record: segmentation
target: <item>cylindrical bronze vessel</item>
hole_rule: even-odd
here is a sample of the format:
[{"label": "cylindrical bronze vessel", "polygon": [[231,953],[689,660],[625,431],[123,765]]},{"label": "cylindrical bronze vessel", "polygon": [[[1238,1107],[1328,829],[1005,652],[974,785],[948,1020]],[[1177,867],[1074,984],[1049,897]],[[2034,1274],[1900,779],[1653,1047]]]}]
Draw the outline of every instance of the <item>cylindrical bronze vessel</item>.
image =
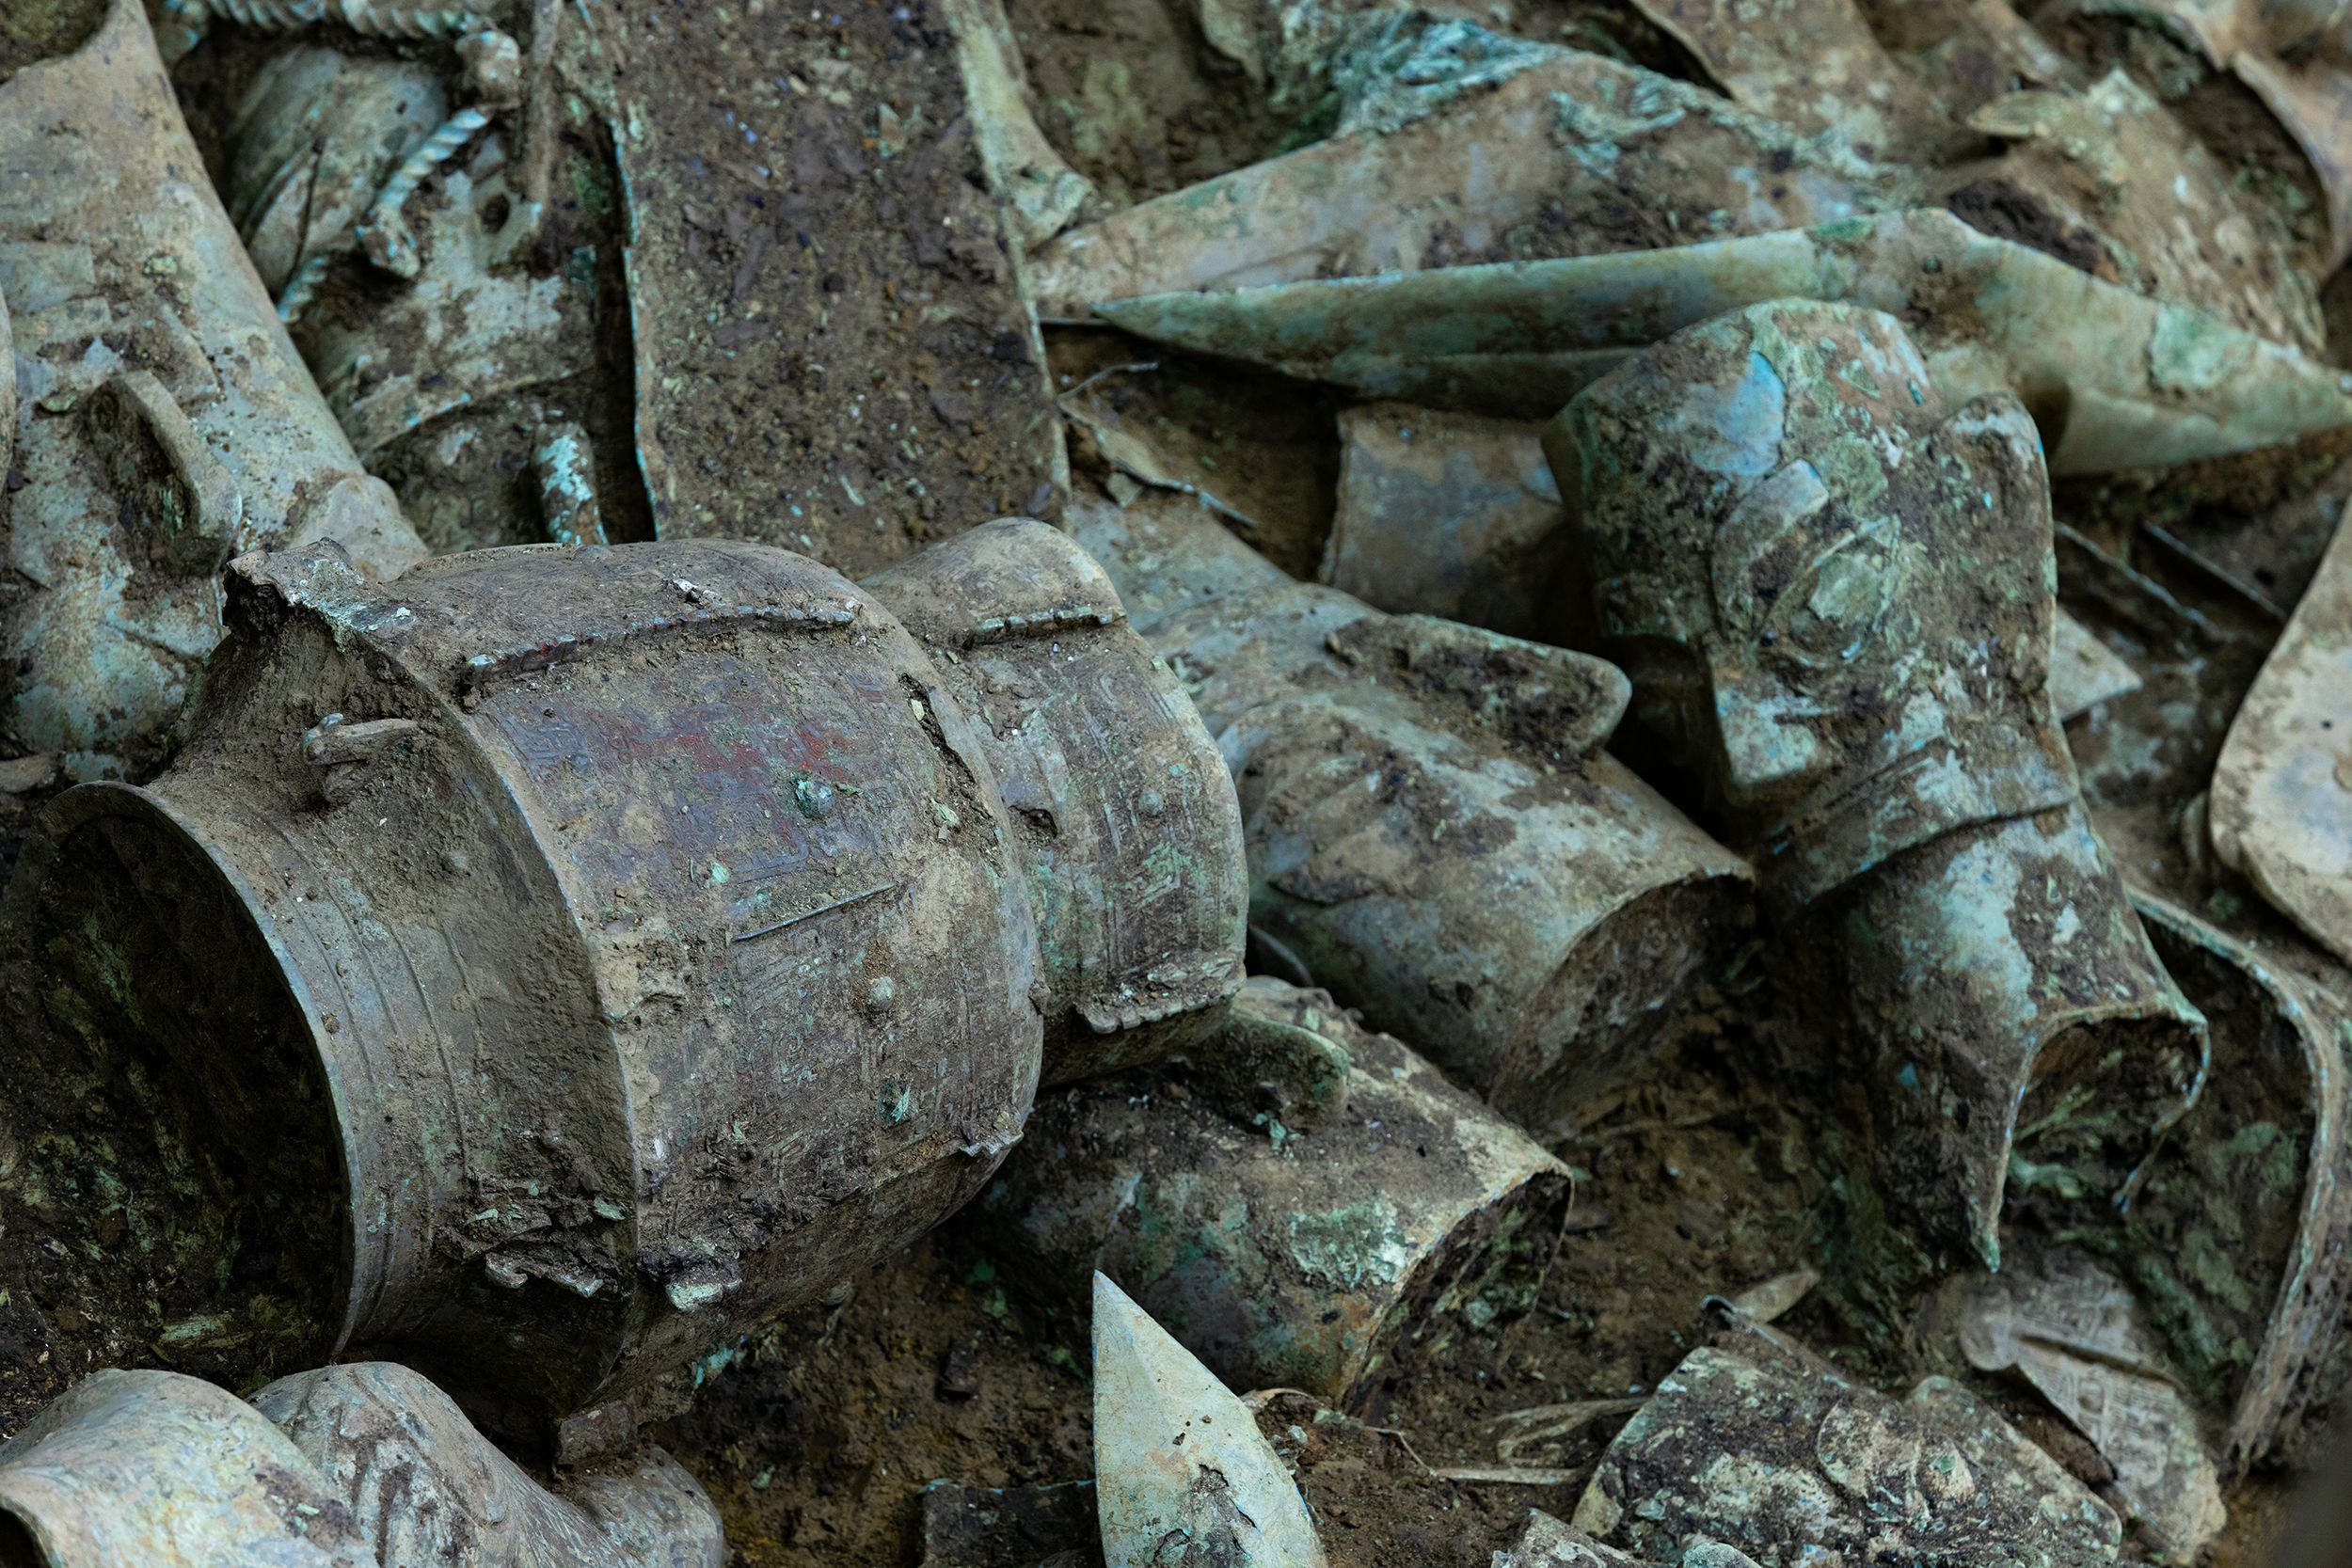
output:
[{"label": "cylindrical bronze vessel", "polygon": [[[4,909],[11,995],[21,1000],[19,1124],[47,1127],[45,1187],[121,1214],[136,1256],[101,1256],[90,1274],[164,1267],[159,1351],[223,1376],[367,1349],[425,1367],[481,1418],[510,1429],[619,1402],[642,1415],[695,1358],[954,1211],[1018,1137],[1036,1086],[1057,966],[1041,960],[1030,863],[984,743],[935,661],[878,598],[811,561],[760,546],[700,543],[489,551],[432,561],[391,586],[371,585],[326,550],[244,560],[231,575],[229,643],[189,746],[151,786],[88,785],[62,797],[36,832]],[[1242,893],[1223,775],[1197,780],[1203,841],[1170,838],[1208,877],[1205,908],[1239,910]],[[1148,677],[1153,657],[1106,595],[1096,646],[1066,667],[1112,684]],[[1207,754],[1188,709],[1121,719],[1136,754]],[[1211,920],[1177,923],[1171,964],[1233,970],[1240,936]],[[1098,918],[1147,932],[1116,879],[1079,864]],[[1082,768],[1063,780],[1068,811],[1100,814],[1105,781]],[[1045,561],[1077,547],[1040,524],[998,531]],[[1087,950],[1084,923],[1066,919],[1046,945]]]}]

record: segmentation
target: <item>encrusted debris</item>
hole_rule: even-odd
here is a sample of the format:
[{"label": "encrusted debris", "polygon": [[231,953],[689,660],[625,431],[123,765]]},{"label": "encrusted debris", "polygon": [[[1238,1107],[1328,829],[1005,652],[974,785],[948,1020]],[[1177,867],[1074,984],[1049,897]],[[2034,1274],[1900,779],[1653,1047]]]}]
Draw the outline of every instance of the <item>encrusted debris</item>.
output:
[{"label": "encrusted debris", "polygon": [[1625,707],[1625,676],[1601,659],[1425,616],[1387,616],[1336,590],[1294,581],[1196,507],[1152,496],[1120,509],[1089,500],[1073,505],[1072,529],[1120,586],[1139,628],[1179,670],[1234,775],[1242,804],[1261,968],[1331,990],[1376,1026],[1411,1039],[1462,1082],[1539,1133],[1555,1129],[1574,1103],[1631,1069],[1737,933],[1749,871],[1602,749]]},{"label": "encrusted debris", "polygon": [[2246,874],[2264,896],[2346,963],[2352,963],[2352,528],[2338,526],[2333,542],[2233,722],[2213,776],[2209,821],[2215,853],[2226,864]]},{"label": "encrusted debris", "polygon": [[1217,1373],[1239,1386],[1298,1387],[1342,1408],[1359,1407],[1379,1390],[1477,1353],[1534,1304],[1557,1243],[1570,1182],[1565,1167],[1396,1041],[1352,1024],[1327,996],[1260,976],[1248,982],[1223,1034],[1200,1041],[1189,1067],[1081,1085],[1041,1098],[1022,1145],[977,1212],[1024,1266],[1031,1290],[1075,1305],[1095,1270],[1108,1274]]},{"label": "encrusted debris", "polygon": [[2112,1277],[2081,1259],[2054,1259],[2049,1268],[2030,1273],[2015,1267],[1964,1290],[1958,1338],[1969,1365],[1982,1371],[2016,1370],[2084,1433],[2114,1469],[2114,1490],[2131,1514],[2153,1535],[2166,1560],[2191,1563],[2226,1522],[2217,1466],[2201,1441],[2196,1411],[2138,1323],[2130,1293]]},{"label": "encrusted debris", "polygon": [[1605,1453],[1572,1521],[1592,1535],[1645,1558],[1673,1560],[1694,1536],[1745,1552],[1761,1568],[1807,1568],[1830,1554],[1846,1562],[1905,1562],[1927,1568],[2073,1568],[2115,1560],[2122,1527],[2109,1508],[1955,1382],[1931,1377],[1902,1402],[1853,1384],[1788,1342],[1752,1337],[1733,1346],[1702,1346],[1677,1367]]}]

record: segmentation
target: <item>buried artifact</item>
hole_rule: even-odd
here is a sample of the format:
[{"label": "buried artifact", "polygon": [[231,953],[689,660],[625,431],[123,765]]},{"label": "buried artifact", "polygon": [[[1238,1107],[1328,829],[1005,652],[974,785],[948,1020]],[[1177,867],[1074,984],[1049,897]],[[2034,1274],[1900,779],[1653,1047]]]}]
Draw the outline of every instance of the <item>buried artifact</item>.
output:
[{"label": "buried artifact", "polygon": [[1428,1348],[1516,1317],[1535,1301],[1556,1248],[1568,1196],[1567,1168],[1401,1044],[1351,1023],[1326,994],[1255,976],[1245,988],[1219,1035],[1202,1040],[1185,1064],[1073,1086],[1041,1096],[1022,1146],[975,1209],[1007,1248],[1032,1259],[1039,1293],[1073,1304],[1096,1270],[1112,1276],[1218,1374],[1237,1386],[1291,1386],[1352,1410],[1406,1378]]},{"label": "buried artifact", "polygon": [[2217,1422],[2218,1458],[2228,1477],[2266,1463],[2309,1466],[2338,1419],[2352,1355],[2341,1330],[2352,1289],[2352,1154],[2347,1136],[2344,1042],[2352,1039],[2352,996],[2344,973],[2287,940],[2246,940],[2219,929],[2168,900],[2135,887],[2132,898],[2162,962],[2212,1025],[2212,1064],[2206,1089],[2173,1132],[2127,1212],[2109,1227],[2084,1227],[2079,1237],[2134,1283],[2184,1386]]},{"label": "buried artifact", "polygon": [[388,487],[365,472],[296,354],[208,181],[136,0],[73,6],[90,26],[67,51],[24,65],[0,81],[0,141],[10,160],[0,192],[0,294],[12,341],[13,469],[24,477],[6,498],[8,565],[34,589],[9,606],[0,636],[9,674],[5,722],[10,743],[59,756],[70,775],[90,779],[151,768],[167,752],[197,673],[221,634],[218,567],[234,553],[329,541],[366,574],[389,578],[425,554]]},{"label": "buried artifact", "polygon": [[1920,209],[1649,251],[1483,265],[1200,293],[1173,293],[1096,303],[1096,317],[1157,342],[1243,359],[1375,396],[1523,418],[1544,419],[1619,362],[1677,331],[1770,299],[1810,298],[1880,309],[1910,324],[1931,384],[1952,404],[1996,389],[2015,392],[2042,422],[2052,473],[2096,473],[2251,451],[2352,423],[2352,386],[2343,371],[2186,306],[2136,294],[2014,241],[1983,235],[1945,211]]},{"label": "buried artifact", "polygon": [[102,1370],[85,1380],[0,1448],[0,1560],[24,1568],[113,1568],[131,1563],[274,1564],[276,1568],[371,1568],[429,1563],[440,1568],[718,1568],[726,1559],[717,1511],[690,1475],[658,1449],[628,1469],[575,1480],[562,1496],[550,1495],[473,1429],[446,1396],[418,1373],[393,1364],[361,1362],[296,1374],[267,1385],[247,1404],[202,1380],[168,1372]]},{"label": "buried artifact", "polygon": [[[1153,689],[1152,657],[1089,562],[1042,524],[1010,524],[977,543],[1020,558],[1003,578],[958,564],[869,593],[804,559],[754,545],[535,547],[438,559],[386,590],[319,551],[244,561],[231,578],[232,653],[216,665],[196,738],[151,788],[94,784],[59,798],[21,863],[4,916],[21,997],[15,1092],[50,1132],[15,1178],[22,1200],[133,1229],[140,1247],[87,1263],[93,1295],[112,1267],[161,1273],[157,1352],[221,1377],[371,1345],[430,1369],[480,1418],[511,1431],[578,1414],[559,1444],[628,1427],[697,1356],[931,1225],[977,1191],[1023,1128],[1045,1051],[1100,1051],[1099,1034],[1137,1026],[1167,1049],[1228,989],[1238,936],[1242,893],[1228,784],[1180,694],[1153,707],[1036,701],[1020,729],[984,730],[885,603],[900,591],[936,634],[963,589],[964,651],[1048,637],[1068,650],[1025,663],[1030,691]],[[1101,768],[1033,768],[1024,805],[1070,825],[1056,874],[1095,898],[1033,903],[1035,841],[1017,827],[990,759],[1031,746],[1047,758],[1109,751],[1162,768],[1153,783]],[[1184,876],[1131,877],[1088,813],[1183,863]],[[1115,938],[1168,961],[1170,975],[1136,972]],[[225,1031],[252,1042],[228,1068],[207,1047]]]},{"label": "buried artifact", "polygon": [[1093,1275],[1094,1430],[1098,1508],[1107,1568],[1147,1568],[1180,1562],[1214,1563],[1236,1568],[1324,1568],[1326,1556],[1295,1482],[1258,1430],[1249,1408],[1104,1275]]},{"label": "buried artifact", "polygon": [[2352,964],[2352,527],[2340,524],[2326,556],[2232,724],[2213,776],[2209,818],[2213,849],[2223,863],[2245,873],[2265,898],[2339,958]]},{"label": "buried artifact", "polygon": [[1658,1393],[1621,1431],[1599,1463],[1571,1522],[1599,1540],[1661,1558],[1693,1538],[1738,1548],[1764,1568],[1804,1568],[1822,1561],[1899,1562],[1931,1568],[2087,1568],[2115,1560],[2122,1530],[2113,1511],[1959,1383],[1928,1377],[1902,1402],[1859,1386],[1771,1329],[1749,1327],[1692,1352],[1660,1385]]},{"label": "buried artifact", "polygon": [[[564,267],[539,256],[550,182],[595,189],[611,172],[574,126],[555,121],[546,71],[528,115],[511,113],[516,83],[453,69],[466,48],[369,54],[331,34],[246,47],[276,49],[255,71],[228,127],[222,194],[336,416],[369,469],[388,480],[436,552],[543,539],[583,544],[652,531],[632,454],[615,434],[628,423],[627,336],[608,329],[619,288],[616,265],[591,263],[616,249],[619,237],[592,227]],[[534,36],[534,62],[554,39],[545,31]],[[561,8],[540,8],[550,27]]]},{"label": "buried artifact", "polygon": [[1853,0],[1775,0],[1769,26],[1748,11],[1691,1],[1612,8],[1620,25],[1639,10],[1697,56],[1721,91],[1677,75],[1673,42],[1587,50],[1488,26],[1503,13],[1444,16],[1384,8],[1359,10],[1308,2],[1262,6],[1284,53],[1320,76],[1297,135],[1322,138],[1071,230],[1038,252],[1032,281],[1045,318],[1082,319],[1090,306],[1145,296],[1674,248],[1886,214],[1946,208],[1962,223],[2051,253],[2054,262],[2315,356],[2325,344],[2318,288],[2331,269],[2295,200],[2251,184],[2197,138],[2174,109],[2120,70],[2094,81],[2045,42],[2010,53],[1990,36],[2028,32],[1997,0],[1937,21],[2010,57],[1927,79],[1886,55]]},{"label": "buried artifact", "polygon": [[1062,533],[1032,521],[1005,519],[972,529],[866,582],[919,640],[938,651],[940,676],[968,716],[1017,828],[1046,955],[1049,991],[1044,1082],[1061,1083],[1159,1058],[1200,1037],[1240,985],[1247,913],[1241,822],[1222,762],[1174,674],[1160,659],[1141,657],[1110,579]]},{"label": "buried artifact", "polygon": [[1600,659],[1423,616],[1388,616],[1334,589],[1294,581],[1190,502],[1147,493],[1125,507],[1074,502],[1071,526],[1120,588],[1140,630],[1180,669],[1236,781],[1249,849],[1252,923],[1274,965],[1301,981],[1325,986],[1541,1136],[1637,1062],[1735,938],[1749,870],[1601,749],[1625,705],[1625,677]]},{"label": "buried artifact", "polygon": [[1678,334],[1579,395],[1548,434],[1548,451],[1590,551],[1603,639],[1632,673],[1636,715],[1699,784],[1708,822],[1756,857],[1766,900],[1803,923],[1829,964],[1823,993],[1843,999],[1852,1048],[1867,1065],[1882,1181],[1933,1236],[1997,1264],[2004,1192],[2073,1200],[2127,1195],[2150,1148],[2199,1092],[2206,1060],[2205,1024],[2157,962],[2106,852],[2091,834],[2045,688],[2055,610],[2048,489],[2034,427],[2014,399],[1995,393],[1951,409],[1893,319],[1850,307],[1787,302],[1756,306]]}]

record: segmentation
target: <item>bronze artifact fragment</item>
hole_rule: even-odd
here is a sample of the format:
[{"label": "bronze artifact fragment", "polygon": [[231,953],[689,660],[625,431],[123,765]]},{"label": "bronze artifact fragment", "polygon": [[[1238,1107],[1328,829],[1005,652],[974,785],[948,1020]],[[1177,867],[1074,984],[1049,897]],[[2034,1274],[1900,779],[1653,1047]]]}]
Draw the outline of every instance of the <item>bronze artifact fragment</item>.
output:
[{"label": "bronze artifact fragment", "polygon": [[1603,641],[1633,676],[1635,715],[1700,786],[1707,822],[1755,857],[1765,899],[1802,927],[1825,965],[1820,993],[1841,999],[1878,1122],[1877,1165],[1886,1188],[1937,1237],[1996,1264],[2005,1192],[2071,1202],[2125,1197],[2149,1149],[2199,1091],[2206,1061],[2205,1025],[2155,960],[2114,869],[2090,829],[2046,690],[2055,608],[2049,499],[2040,440],[2022,405],[1998,392],[1950,408],[1894,319],[1851,307],[1784,301],[1753,307],[1679,333],[1581,393],[1547,433],[1548,451],[1590,552]]},{"label": "bronze artifact fragment", "polygon": [[69,50],[24,65],[0,82],[0,145],[8,149],[8,177],[0,182],[0,288],[13,340],[13,396],[23,406],[13,462],[25,482],[5,499],[8,563],[35,589],[10,606],[0,632],[8,676],[5,725],[14,747],[56,754],[71,776],[94,779],[151,769],[168,752],[193,680],[221,633],[217,568],[234,553],[328,540],[365,574],[392,577],[425,553],[385,484],[365,472],[294,349],[201,166],[137,0],[81,5],[94,27]]},{"label": "bronze artifact fragment", "polygon": [[1351,1408],[1408,1371],[1426,1346],[1520,1314],[1533,1303],[1549,1265],[1568,1194],[1567,1170],[1520,1132],[1450,1083],[1398,1041],[1352,1024],[1327,995],[1260,976],[1248,982],[1221,1033],[1200,1043],[1186,1065],[1071,1086],[1041,1097],[1021,1148],[975,1209],[993,1235],[1036,1266],[1028,1272],[1040,1295],[1074,1307],[1095,1269],[1107,1274],[1235,1387],[1294,1386]]},{"label": "bronze artifact fragment", "polygon": [[1279,972],[1327,988],[1542,1136],[1638,1059],[1736,935],[1748,870],[1602,749],[1625,703],[1624,676],[1600,659],[1424,616],[1388,616],[1334,589],[1294,581],[1190,502],[1151,496],[1120,508],[1079,501],[1072,527],[1120,586],[1140,628],[1181,671],[1237,783],[1250,858],[1252,920]]},{"label": "bronze artifact fragment", "polygon": [[171,1372],[101,1370],[84,1381],[0,1447],[0,1560],[27,1568],[115,1568],[131,1563],[269,1564],[291,1568],[718,1568],[726,1559],[717,1511],[690,1475],[658,1449],[622,1469],[578,1479],[553,1496],[491,1446],[432,1383],[400,1365],[360,1362],[279,1378],[243,1402],[210,1383]]},{"label": "bronze artifact fragment", "polygon": [[[1236,970],[1242,890],[1229,787],[1197,722],[1090,564],[1054,530],[1013,522],[871,592],[785,551],[721,543],[476,552],[435,561],[385,588],[319,550],[246,559],[230,576],[231,643],[188,749],[151,787],[92,786],[61,797],[25,854],[4,913],[21,993],[40,999],[14,1038],[16,1092],[64,1133],[84,1126],[83,1074],[123,1086],[98,1099],[131,1139],[201,1150],[211,1183],[200,1199],[156,1180],[126,1202],[143,1227],[241,1226],[262,1237],[219,1271],[177,1274],[163,1349],[215,1375],[373,1346],[430,1369],[477,1416],[509,1431],[614,1404],[643,1414],[696,1358],[940,1219],[977,1189],[1022,1132],[1045,1050],[1117,1060],[1124,1028],[1170,1049]],[[957,693],[1017,699],[1035,708],[1021,727],[982,732]],[[895,601],[971,665],[953,681],[886,608]],[[1020,764],[1021,810],[1051,816],[1065,836],[1023,832],[991,758]],[[1157,775],[1050,765],[1091,748]],[[1141,863],[1112,852],[1112,822],[1152,847]],[[1070,895],[1039,907],[1040,857]],[[223,1066],[214,1037],[250,1042]]]},{"label": "bronze artifact fragment", "polygon": [[1663,1557],[1693,1536],[1737,1548],[1764,1568],[1800,1568],[1823,1560],[1903,1562],[1929,1568],[2086,1568],[2114,1560],[2122,1533],[2117,1516],[2103,1501],[1960,1384],[1939,1376],[1923,1379],[1902,1402],[1856,1384],[1768,1328],[1749,1331],[1695,1350],[1677,1366],[1606,1451],[1570,1522],[1594,1536],[1650,1557]]}]

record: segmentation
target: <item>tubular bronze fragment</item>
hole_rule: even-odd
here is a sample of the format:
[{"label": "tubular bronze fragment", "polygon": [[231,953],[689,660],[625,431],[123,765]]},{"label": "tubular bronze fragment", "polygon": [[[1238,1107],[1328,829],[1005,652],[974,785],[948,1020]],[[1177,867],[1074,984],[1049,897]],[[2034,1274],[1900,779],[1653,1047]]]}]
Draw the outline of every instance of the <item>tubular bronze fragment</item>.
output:
[{"label": "tubular bronze fragment", "polygon": [[373,1568],[428,1563],[446,1568],[716,1568],[726,1560],[717,1511],[689,1474],[656,1449],[624,1471],[585,1477],[552,1496],[489,1444],[436,1386],[404,1367],[378,1363],[331,1367],[277,1381],[245,1402],[201,1380],[169,1372],[101,1370],[70,1391],[0,1449],[0,1560],[27,1568],[119,1568],[126,1564],[272,1564],[276,1568]]},{"label": "tubular bronze fragment", "polygon": [[[430,1369],[476,1414],[511,1431],[617,1403],[642,1414],[694,1358],[940,1219],[977,1189],[1019,1134],[1034,1092],[1047,1018],[1123,996],[1164,968],[1228,975],[1238,966],[1240,889],[1227,786],[1188,708],[1125,705],[1164,676],[1106,593],[1087,641],[981,644],[952,680],[875,594],[804,559],[762,546],[713,543],[488,551],[438,559],[381,588],[322,550],[246,559],[230,574],[230,644],[187,751],[151,788],[96,784],[61,797],[27,851],[4,912],[16,996],[27,1001],[14,1092],[69,1139],[94,1115],[183,1181],[122,1162],[52,1183],[116,1182],[114,1202],[171,1255],[159,1342],[182,1365],[224,1376],[370,1347]],[[1039,524],[1005,524],[940,567],[884,586],[917,619],[949,605],[1028,614],[1023,580],[1056,604],[1088,570],[1068,542]],[[1143,768],[1183,763],[1152,844],[1198,879],[1163,887],[1096,832],[1140,776],[1083,765],[1051,774],[1059,837],[1025,832],[998,787],[997,759],[1033,778],[1088,736]],[[1051,716],[982,736],[958,691],[997,700],[992,671]],[[1091,1048],[1118,1058],[1118,1013],[1089,1021]],[[1039,911],[1029,891],[1050,877],[1075,894]]]},{"label": "tubular bronze fragment", "polygon": [[1248,898],[1241,823],[1226,768],[1176,676],[1132,630],[1109,578],[1067,534],[1036,521],[1006,518],[941,544],[866,583],[937,656],[943,678],[966,710],[1021,835],[1042,933],[1048,1006],[1044,1081],[1057,1084],[1162,1057],[1216,1026],[1222,1004],[1240,988]]},{"label": "tubular bronze fragment", "polygon": [[1540,1135],[1639,1058],[1733,937],[1748,869],[1601,749],[1625,703],[1623,675],[1598,659],[1421,615],[1387,616],[1343,593],[1294,581],[1193,505],[1148,495],[1122,508],[1077,502],[1072,526],[1116,580],[1143,630],[1180,670],[1236,778],[1251,863],[1252,920],[1270,949],[1402,1037]]},{"label": "tubular bronze fragment", "polygon": [[18,430],[15,464],[26,482],[7,499],[8,564],[35,585],[0,627],[9,671],[6,737],[20,748],[58,753],[71,774],[90,778],[151,769],[168,750],[192,680],[221,632],[215,570],[230,553],[328,539],[368,574],[391,577],[424,554],[387,487],[366,475],[298,357],[207,179],[136,0],[88,6],[96,29],[69,51],[35,61],[0,82],[0,143],[10,150],[9,178],[0,183],[0,287],[11,320],[17,396],[31,406]]},{"label": "tubular bronze fragment", "polygon": [[1041,1098],[1024,1146],[977,1209],[984,1224],[1036,1266],[1027,1275],[1041,1292],[1075,1307],[1096,1269],[1112,1277],[1223,1380],[1238,1387],[1291,1386],[1359,1408],[1430,1344],[1512,1316],[1532,1305],[1549,1265],[1568,1196],[1566,1168],[1393,1039],[1352,1025],[1325,994],[1254,976],[1245,987],[1224,1033],[1202,1043],[1187,1068],[1076,1085]]},{"label": "tubular bronze fragment", "polygon": [[1558,489],[1543,456],[1538,425],[1385,403],[1346,409],[1338,417],[1342,456],[1336,508],[1318,578],[1384,610],[1438,615],[1516,636],[1577,645],[1560,626],[1567,592],[1566,521]]}]

